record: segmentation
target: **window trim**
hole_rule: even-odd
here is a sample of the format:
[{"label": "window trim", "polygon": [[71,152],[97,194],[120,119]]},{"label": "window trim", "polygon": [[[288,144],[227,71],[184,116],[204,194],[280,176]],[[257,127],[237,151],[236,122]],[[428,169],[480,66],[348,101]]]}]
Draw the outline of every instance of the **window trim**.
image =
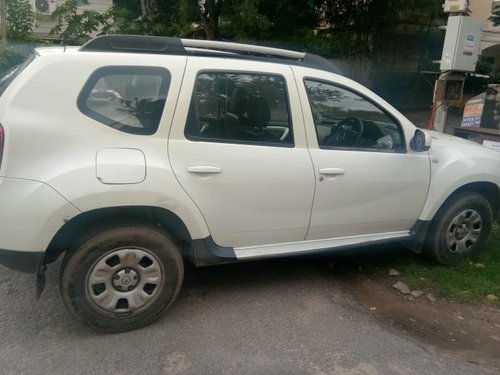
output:
[{"label": "window trim", "polygon": [[[285,148],[295,148],[295,143],[294,122],[292,116],[290,98],[287,79],[284,75],[277,73],[262,72],[242,70],[230,70],[208,69],[198,70],[194,83],[188,109],[188,113],[186,118],[186,122],[184,126],[184,137],[188,140],[195,142],[203,142],[223,144],[230,144],[256,146],[276,147]],[[292,132],[292,142],[286,144],[273,142],[260,142],[256,141],[234,140],[212,137],[204,137],[195,135],[191,135],[187,133],[189,119],[192,115],[192,106],[199,77],[202,74],[212,74],[255,75],[277,77],[282,79],[284,84],[289,122],[290,129]]]},{"label": "window trim", "polygon": [[87,107],[86,102],[95,86],[100,79],[106,76],[115,75],[155,75],[160,76],[162,80],[159,93],[165,93],[165,104],[162,110],[162,115],[165,108],[171,82],[171,74],[166,68],[158,66],[140,66],[118,65],[110,65],[101,67],[93,71],[83,86],[77,98],[77,107],[82,114],[106,126],[111,129],[124,134],[150,136],[157,133],[161,123],[161,116],[157,127],[152,133],[148,132],[147,133],[141,132],[142,128],[135,129],[125,124],[122,125],[133,131],[125,131],[112,127],[111,125],[118,122]]},{"label": "window trim", "polygon": [[311,102],[307,90],[306,81],[312,81],[331,85],[355,94],[367,101],[378,109],[390,119],[391,119],[398,128],[402,141],[403,146],[400,150],[378,149],[374,148],[352,147],[327,146],[319,144],[318,133],[315,122],[313,117],[314,128],[319,149],[346,151],[358,151],[367,152],[384,153],[407,154],[408,152],[405,135],[403,127],[398,119],[384,108],[378,103],[364,94],[355,89],[343,84],[315,77],[307,76],[303,76],[303,83],[307,99],[311,113],[312,114]]}]

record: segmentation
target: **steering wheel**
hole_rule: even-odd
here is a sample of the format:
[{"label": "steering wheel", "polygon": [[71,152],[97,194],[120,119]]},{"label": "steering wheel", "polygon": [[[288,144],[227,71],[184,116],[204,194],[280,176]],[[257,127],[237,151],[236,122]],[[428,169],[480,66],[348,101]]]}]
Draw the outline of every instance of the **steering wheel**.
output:
[{"label": "steering wheel", "polygon": [[324,145],[335,146],[353,146],[357,145],[361,138],[363,134],[364,130],[364,125],[361,119],[354,117],[348,117],[338,122],[332,129],[330,135],[326,137],[324,141]]}]

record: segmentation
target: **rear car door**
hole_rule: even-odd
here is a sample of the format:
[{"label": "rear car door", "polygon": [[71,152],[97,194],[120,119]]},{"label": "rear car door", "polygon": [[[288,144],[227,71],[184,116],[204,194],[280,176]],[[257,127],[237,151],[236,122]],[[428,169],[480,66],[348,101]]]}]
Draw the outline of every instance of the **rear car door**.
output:
[{"label": "rear car door", "polygon": [[314,175],[311,161],[307,148],[301,108],[291,68],[285,65],[251,61],[196,57],[188,59],[187,68],[169,140],[168,151],[172,167],[179,182],[202,212],[214,241],[219,246],[236,247],[255,246],[304,240],[307,232],[314,191]]}]

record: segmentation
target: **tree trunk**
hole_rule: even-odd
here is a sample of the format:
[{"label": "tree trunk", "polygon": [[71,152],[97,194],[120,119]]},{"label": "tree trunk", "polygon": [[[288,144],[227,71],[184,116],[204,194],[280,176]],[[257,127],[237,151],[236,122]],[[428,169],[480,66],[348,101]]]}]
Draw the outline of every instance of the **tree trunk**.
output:
[{"label": "tree trunk", "polygon": [[140,0],[141,10],[141,12],[143,20],[143,32],[146,34],[148,34],[148,14],[146,4],[146,0]]},{"label": "tree trunk", "polygon": [[0,10],[1,16],[0,14],[1,32],[0,30],[1,36],[1,42],[6,44],[7,40],[7,34],[6,15],[6,0],[0,0]]},{"label": "tree trunk", "polygon": [[212,18],[209,18],[204,20],[204,28],[206,36],[206,39],[211,40],[215,40],[219,39],[218,19],[216,20]]},{"label": "tree trunk", "polygon": [[219,39],[219,19],[222,6],[224,0],[207,0],[200,4],[203,21],[203,25],[207,39],[211,40],[215,40]]}]

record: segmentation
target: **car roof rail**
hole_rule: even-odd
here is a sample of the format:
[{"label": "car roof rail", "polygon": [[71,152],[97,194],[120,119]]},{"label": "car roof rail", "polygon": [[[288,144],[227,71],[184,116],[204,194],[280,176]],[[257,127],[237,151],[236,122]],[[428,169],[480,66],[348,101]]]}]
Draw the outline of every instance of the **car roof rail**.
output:
[{"label": "car roof rail", "polygon": [[135,35],[107,35],[94,38],[80,48],[81,51],[120,52],[186,55],[190,53],[204,52],[202,51],[227,52],[248,55],[260,55],[270,57],[276,57],[300,60],[305,57],[305,53],[276,48],[254,45],[237,43],[206,40],[173,38],[174,37],[162,37]]},{"label": "car roof rail", "polygon": [[140,35],[105,35],[103,36],[99,36],[89,41],[80,48],[80,51],[111,52],[124,52],[137,53],[160,54],[184,55],[187,53],[179,38],[165,37],[156,37]]},{"label": "car roof rail", "polygon": [[183,39],[179,38],[138,35],[105,35],[94,38],[81,47],[79,51],[111,52],[155,54],[172,55],[194,55],[217,56],[226,55],[232,57],[251,57],[268,61],[282,62],[305,66],[337,73],[339,73],[332,64],[322,57],[317,55],[301,52],[277,48],[255,45],[238,43],[207,40],[189,39]]},{"label": "car roof rail", "polygon": [[277,48],[231,42],[227,42],[207,40],[187,39],[180,39],[184,47],[198,48],[202,48],[210,50],[215,50],[232,52],[236,53],[252,55],[253,54],[261,55],[271,57],[276,57],[289,59],[302,60],[305,56],[305,52],[300,52]]}]

